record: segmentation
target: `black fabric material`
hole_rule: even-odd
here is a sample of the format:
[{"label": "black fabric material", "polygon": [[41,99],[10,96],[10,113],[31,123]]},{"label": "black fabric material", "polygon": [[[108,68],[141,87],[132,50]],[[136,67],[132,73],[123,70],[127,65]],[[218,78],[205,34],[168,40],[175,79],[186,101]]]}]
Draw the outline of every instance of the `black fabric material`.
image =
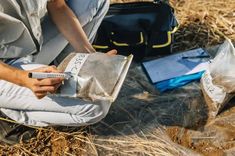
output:
[{"label": "black fabric material", "polygon": [[[20,142],[21,141],[25,141],[30,140],[35,133],[35,129],[25,126],[24,125],[11,122],[5,121],[0,119],[0,142],[3,142],[10,145],[16,144]],[[4,113],[0,111],[0,117],[3,118],[10,120]]]},{"label": "black fabric material", "polygon": [[[171,53],[171,44],[167,46],[159,48],[153,48],[154,45],[161,45],[167,43],[169,40],[169,36],[168,32],[173,30],[173,28],[177,26],[177,22],[174,15],[174,11],[172,7],[168,4],[163,2],[137,2],[139,3],[115,4],[111,5],[109,10],[102,23],[97,33],[96,39],[93,44],[97,51],[101,51],[106,52],[112,49],[117,49],[119,54],[125,55],[134,54],[134,59],[138,61],[142,59],[146,56],[166,55]],[[170,34],[172,39],[174,37]]]}]

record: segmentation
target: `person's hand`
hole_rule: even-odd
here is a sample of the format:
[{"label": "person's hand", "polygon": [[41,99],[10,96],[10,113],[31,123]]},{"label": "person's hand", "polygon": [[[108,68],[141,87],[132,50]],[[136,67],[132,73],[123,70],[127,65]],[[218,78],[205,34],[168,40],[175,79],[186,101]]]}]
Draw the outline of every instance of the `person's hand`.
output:
[{"label": "person's hand", "polygon": [[108,54],[106,55],[113,56],[117,54],[117,50],[113,49],[114,50],[111,50],[105,53]]},{"label": "person's hand", "polygon": [[[55,93],[56,91],[59,87],[64,79],[62,78],[50,78],[42,79],[26,78],[28,79],[24,80],[25,84],[24,86],[30,89],[35,95],[38,99],[40,99],[44,97],[49,93]],[[27,72],[44,72],[51,73],[49,72],[58,73],[61,72],[55,68],[57,67],[53,66],[47,66],[45,67],[44,67],[29,71]]]}]

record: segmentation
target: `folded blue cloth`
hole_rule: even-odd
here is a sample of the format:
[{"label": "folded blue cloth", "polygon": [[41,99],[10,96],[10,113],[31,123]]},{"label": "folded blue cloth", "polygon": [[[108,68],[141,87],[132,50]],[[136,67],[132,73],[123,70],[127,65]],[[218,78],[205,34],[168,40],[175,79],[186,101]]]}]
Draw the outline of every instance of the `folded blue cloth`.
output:
[{"label": "folded blue cloth", "polygon": [[157,89],[161,92],[165,92],[164,91],[180,87],[189,83],[193,81],[198,80],[203,76],[201,75],[205,72],[203,71],[201,72],[200,72],[193,74],[189,75],[185,75],[178,77],[167,80],[162,81],[154,84]]}]

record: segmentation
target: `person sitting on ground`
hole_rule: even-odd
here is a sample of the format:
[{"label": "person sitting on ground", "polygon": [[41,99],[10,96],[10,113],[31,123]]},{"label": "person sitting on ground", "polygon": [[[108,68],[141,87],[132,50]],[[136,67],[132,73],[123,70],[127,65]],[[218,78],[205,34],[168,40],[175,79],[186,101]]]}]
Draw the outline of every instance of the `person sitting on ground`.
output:
[{"label": "person sitting on ground", "polygon": [[[22,0],[0,0],[0,57],[1,61],[0,66],[0,112],[16,122],[26,125],[41,126],[57,125],[70,126],[80,126],[92,124],[98,122],[107,115],[111,104],[94,103],[76,99],[53,96],[47,93],[54,93],[63,81],[63,78],[57,78],[35,79],[28,77],[28,73],[33,71],[38,72],[59,72],[55,66],[48,66],[48,64],[59,64],[71,51],[92,53],[95,52],[91,44],[95,37],[98,28],[109,7],[109,0],[32,0],[28,1]],[[116,55],[116,50],[112,50],[107,53],[111,55]]]}]

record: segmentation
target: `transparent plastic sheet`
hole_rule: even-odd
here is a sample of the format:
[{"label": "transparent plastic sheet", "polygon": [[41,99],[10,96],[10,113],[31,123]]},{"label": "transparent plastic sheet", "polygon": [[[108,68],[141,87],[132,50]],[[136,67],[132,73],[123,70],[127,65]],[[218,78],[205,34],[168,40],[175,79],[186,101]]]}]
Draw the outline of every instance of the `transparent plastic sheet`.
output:
[{"label": "transparent plastic sheet", "polygon": [[[193,152],[190,148],[184,147],[173,142],[169,137],[167,131],[168,127],[177,126],[195,129],[205,124],[204,122],[207,118],[207,108],[205,108],[205,103],[198,84],[194,83],[172,91],[161,94],[156,90],[154,86],[150,83],[141,67],[137,64],[133,63],[126,78],[121,91],[117,99],[113,104],[108,114],[104,120],[91,127],[91,129],[96,137],[97,135],[97,144],[104,146],[98,148],[100,153],[106,153],[103,155],[113,154],[126,155],[121,152],[131,152],[130,148],[133,148],[133,155],[151,155],[161,155],[161,153],[156,154],[160,150],[165,151],[172,150],[166,155],[196,155],[197,152]],[[164,140],[164,148],[159,150],[162,146],[157,147],[158,143],[162,145],[160,140]],[[132,142],[138,145],[138,149],[131,145]],[[108,141],[100,141],[99,138],[107,140]],[[180,152],[176,154],[172,154],[172,152]],[[120,153],[117,152],[117,148],[120,152]]]},{"label": "transparent plastic sheet", "polygon": [[226,40],[219,48],[216,56],[211,63],[205,73],[202,77],[201,82],[201,86],[205,99],[210,111],[210,115],[209,113],[210,118],[214,118],[218,113],[235,94],[234,95],[235,87],[235,69],[235,56],[235,50],[233,45],[230,40]]},{"label": "transparent plastic sheet", "polygon": [[218,50],[218,54],[217,55],[214,59],[209,68],[211,75],[213,78],[213,83],[218,86],[222,88],[226,93],[234,93],[235,91],[235,49],[231,41],[232,40],[226,40],[220,47]]},{"label": "transparent plastic sheet", "polygon": [[70,97],[81,98],[85,100],[97,101],[107,101],[112,102],[115,100],[124,80],[132,60],[132,56],[127,57],[119,55],[111,56],[106,55],[108,54],[100,53],[96,52],[96,53],[87,54],[83,53],[72,53],[64,59],[58,67],[62,71],[71,73],[73,77],[68,80],[65,80],[65,84],[61,86],[57,95]]},{"label": "transparent plastic sheet", "polygon": [[[139,155],[145,155],[152,152],[152,148],[141,148],[152,143],[152,144],[157,145],[159,139],[164,139],[168,145],[163,151],[169,150],[168,147],[177,148],[190,156],[196,153],[203,155],[217,155],[230,154],[234,152],[235,144],[235,106],[235,101],[231,100],[225,107],[223,111],[209,122],[208,121],[211,110],[206,103],[200,87],[200,83],[194,82],[180,88],[165,92],[160,94],[150,83],[140,65],[133,63],[126,78],[118,98],[112,106],[106,118],[97,124],[91,127],[91,129],[97,138],[94,139],[97,144],[98,149],[98,153],[112,154],[117,153],[117,150],[127,152],[134,148]],[[148,140],[149,138],[149,143],[140,145],[141,151],[131,146],[131,142],[138,142],[142,143]],[[216,45],[216,48],[212,48],[208,51],[213,57],[218,50]],[[158,147],[155,147],[155,151],[159,151]],[[98,145],[103,145],[106,147],[101,147]],[[125,144],[126,140],[129,144]],[[168,155],[172,154],[170,151]],[[108,141],[101,140],[103,139]]]}]

